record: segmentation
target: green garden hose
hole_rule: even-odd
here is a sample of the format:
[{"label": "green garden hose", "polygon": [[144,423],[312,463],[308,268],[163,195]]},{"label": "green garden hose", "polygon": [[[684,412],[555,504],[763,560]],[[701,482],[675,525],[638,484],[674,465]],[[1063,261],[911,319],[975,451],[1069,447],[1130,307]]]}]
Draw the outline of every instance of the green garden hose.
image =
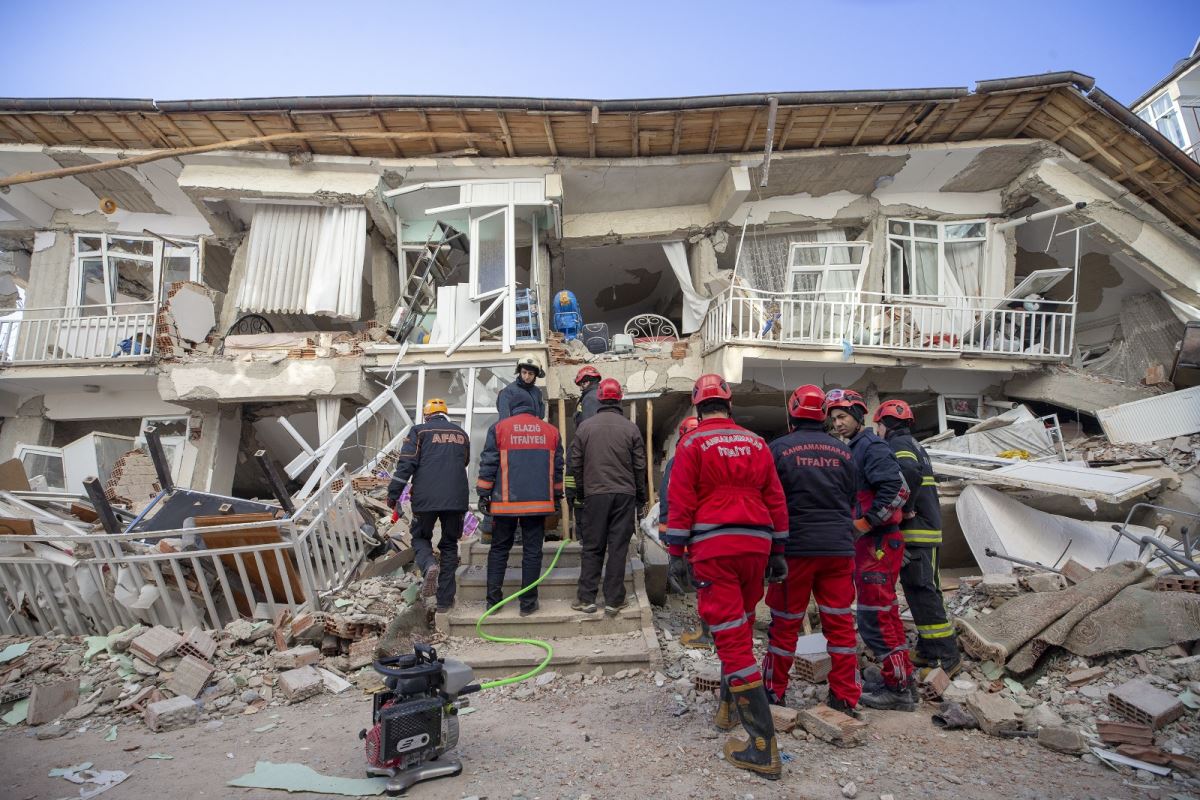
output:
[{"label": "green garden hose", "polygon": [[546,654],[540,663],[533,669],[520,675],[484,682],[480,686],[481,690],[518,683],[535,677],[545,669],[553,657],[553,647],[548,643],[539,639],[494,636],[483,631],[483,624],[488,617],[510,602],[538,586],[554,568],[569,540],[563,538],[548,567],[532,584],[510,595],[485,611],[476,622],[476,633],[485,640],[500,643],[529,644],[543,649]]}]

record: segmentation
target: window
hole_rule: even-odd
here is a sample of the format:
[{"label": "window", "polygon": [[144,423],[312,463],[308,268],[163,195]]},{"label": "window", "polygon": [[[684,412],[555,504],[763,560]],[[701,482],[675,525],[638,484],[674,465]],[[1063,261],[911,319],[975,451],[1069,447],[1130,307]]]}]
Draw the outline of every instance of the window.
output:
[{"label": "window", "polygon": [[861,287],[861,282],[870,245],[855,243],[846,244],[793,242],[789,251],[789,292],[820,294],[822,299],[845,302],[854,301]]},{"label": "window", "polygon": [[182,280],[198,280],[198,245],[184,242],[169,243],[156,238],[112,235],[76,235],[76,271],[72,298],[80,316],[110,316],[122,313],[139,313],[151,310],[156,298],[160,299],[172,283]]},{"label": "window", "polygon": [[885,291],[890,296],[937,297],[979,297],[982,293],[982,275],[987,229],[986,221],[928,222],[924,221],[893,219],[887,222],[889,252]]},{"label": "window", "polygon": [[1139,116],[1154,127],[1180,149],[1187,149],[1188,143],[1180,119],[1179,109],[1167,92],[1163,92],[1148,105],[1138,112]]},{"label": "window", "polygon": [[21,462],[25,473],[35,491],[40,488],[44,491],[66,491],[66,482],[62,448],[19,445],[17,449],[17,457]]}]

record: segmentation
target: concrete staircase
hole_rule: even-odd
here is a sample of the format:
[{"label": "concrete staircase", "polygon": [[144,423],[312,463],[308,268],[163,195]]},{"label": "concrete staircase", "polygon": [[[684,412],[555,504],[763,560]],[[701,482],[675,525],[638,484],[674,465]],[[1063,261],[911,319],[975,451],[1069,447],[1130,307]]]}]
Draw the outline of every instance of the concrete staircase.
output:
[{"label": "concrete staircase", "polygon": [[[569,608],[575,598],[580,570],[580,543],[568,542],[555,568],[538,587],[539,611],[528,617],[519,617],[517,600],[490,617],[484,627],[491,635],[542,639],[554,647],[554,655],[548,668],[560,673],[590,672],[599,666],[607,675],[629,668],[656,669],[661,659],[645,585],[645,569],[638,557],[631,558],[626,569],[626,588],[629,605],[615,617],[607,617],[601,607],[595,614],[583,614]],[[462,566],[458,568],[456,605],[447,613],[435,615],[437,629],[453,639],[445,653],[467,662],[481,678],[503,677],[531,669],[543,660],[544,650],[530,645],[492,643],[477,637],[474,625],[485,609],[487,545],[474,539],[461,545]],[[519,589],[521,550],[515,547],[510,554],[503,587],[505,597]],[[560,543],[548,542],[543,545],[543,570],[549,565]]]}]

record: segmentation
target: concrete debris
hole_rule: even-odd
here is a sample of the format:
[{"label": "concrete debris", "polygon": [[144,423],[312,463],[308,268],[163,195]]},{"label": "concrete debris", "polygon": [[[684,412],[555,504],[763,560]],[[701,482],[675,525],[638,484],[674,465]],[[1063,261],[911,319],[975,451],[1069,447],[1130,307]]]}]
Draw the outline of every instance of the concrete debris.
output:
[{"label": "concrete debris", "polygon": [[1038,744],[1051,750],[1070,755],[1081,755],[1089,751],[1087,740],[1078,730],[1063,726],[1042,727],[1038,732],[1037,738]]},{"label": "concrete debris", "polygon": [[1063,575],[1052,572],[1045,572],[1041,573],[1036,573],[1023,578],[1023,582],[1026,588],[1034,592],[1048,592],[1061,590],[1067,588],[1067,580]]},{"label": "concrete debris", "polygon": [[165,659],[175,654],[184,639],[177,633],[162,626],[155,626],[131,642],[129,650],[131,654],[140,658],[148,664],[157,665]]},{"label": "concrete debris", "polygon": [[198,697],[210,679],[214,671],[214,667],[206,661],[194,656],[189,655],[184,657],[174,671],[172,677],[166,684],[166,688],[178,696],[182,696],[194,699]]},{"label": "concrete debris", "polygon": [[798,717],[799,724],[810,734],[822,740],[840,747],[854,747],[864,744],[868,724],[823,705],[816,705],[800,711]]},{"label": "concrete debris", "polygon": [[295,703],[320,694],[324,684],[321,674],[310,665],[282,672],[279,677],[279,687],[285,699],[290,703]]},{"label": "concrete debris", "polygon": [[772,705],[770,708],[776,731],[780,733],[787,733],[792,731],[798,724],[800,711],[796,709],[780,706]]},{"label": "concrete debris", "polygon": [[28,725],[35,726],[48,723],[60,717],[78,704],[80,681],[76,678],[34,686],[29,696],[28,709],[26,721]]},{"label": "concrete debris", "polygon": [[1067,674],[1066,678],[1068,683],[1072,686],[1081,686],[1094,680],[1105,674],[1104,667],[1093,667],[1087,669],[1075,671]]},{"label": "concrete debris", "polygon": [[1059,727],[1065,724],[1063,718],[1058,714],[1046,703],[1041,703],[1025,711],[1022,720],[1022,729],[1028,732],[1034,733],[1043,728]]},{"label": "concrete debris", "polygon": [[272,654],[271,659],[274,666],[280,670],[290,670],[305,666],[316,664],[321,659],[321,654],[318,649],[310,645],[303,645]]},{"label": "concrete debris", "polygon": [[179,696],[149,704],[145,710],[143,718],[148,727],[154,732],[163,732],[189,726],[195,724],[199,718],[199,708],[193,700],[187,697]]},{"label": "concrete debris", "polygon": [[1172,694],[1149,684],[1146,680],[1137,679],[1127,682],[1112,690],[1108,696],[1108,700],[1113,709],[1127,718],[1155,729],[1160,728],[1182,716],[1184,712],[1183,704]]},{"label": "concrete debris", "polygon": [[983,732],[993,736],[997,736],[1019,730],[1021,709],[1018,704],[1003,696],[982,691],[976,691],[967,700],[966,707],[972,713]]}]

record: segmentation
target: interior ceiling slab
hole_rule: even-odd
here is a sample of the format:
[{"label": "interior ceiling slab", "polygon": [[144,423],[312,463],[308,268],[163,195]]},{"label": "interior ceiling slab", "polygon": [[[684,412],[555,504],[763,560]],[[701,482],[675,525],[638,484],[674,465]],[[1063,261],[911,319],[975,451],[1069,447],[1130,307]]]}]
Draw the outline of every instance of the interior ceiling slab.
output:
[{"label": "interior ceiling slab", "polygon": [[761,177],[761,167],[750,168],[751,186],[756,187],[756,197],[765,198],[805,193],[815,198],[841,191],[859,195],[868,195],[875,191],[877,180],[885,176],[895,176],[902,171],[912,156],[908,154],[829,153],[807,157],[771,161],[769,186],[757,190]]},{"label": "interior ceiling slab", "polygon": [[590,311],[601,319],[614,319],[618,316],[630,317],[638,313],[652,313],[680,291],[660,244],[635,244],[573,249],[565,250],[564,257],[566,287],[575,293],[584,311],[585,322],[596,321],[587,319]]},{"label": "interior ceiling slab", "polygon": [[729,167],[728,163],[586,167],[569,167],[563,172],[564,212],[569,214],[598,213],[639,208],[654,208],[706,204]]}]

